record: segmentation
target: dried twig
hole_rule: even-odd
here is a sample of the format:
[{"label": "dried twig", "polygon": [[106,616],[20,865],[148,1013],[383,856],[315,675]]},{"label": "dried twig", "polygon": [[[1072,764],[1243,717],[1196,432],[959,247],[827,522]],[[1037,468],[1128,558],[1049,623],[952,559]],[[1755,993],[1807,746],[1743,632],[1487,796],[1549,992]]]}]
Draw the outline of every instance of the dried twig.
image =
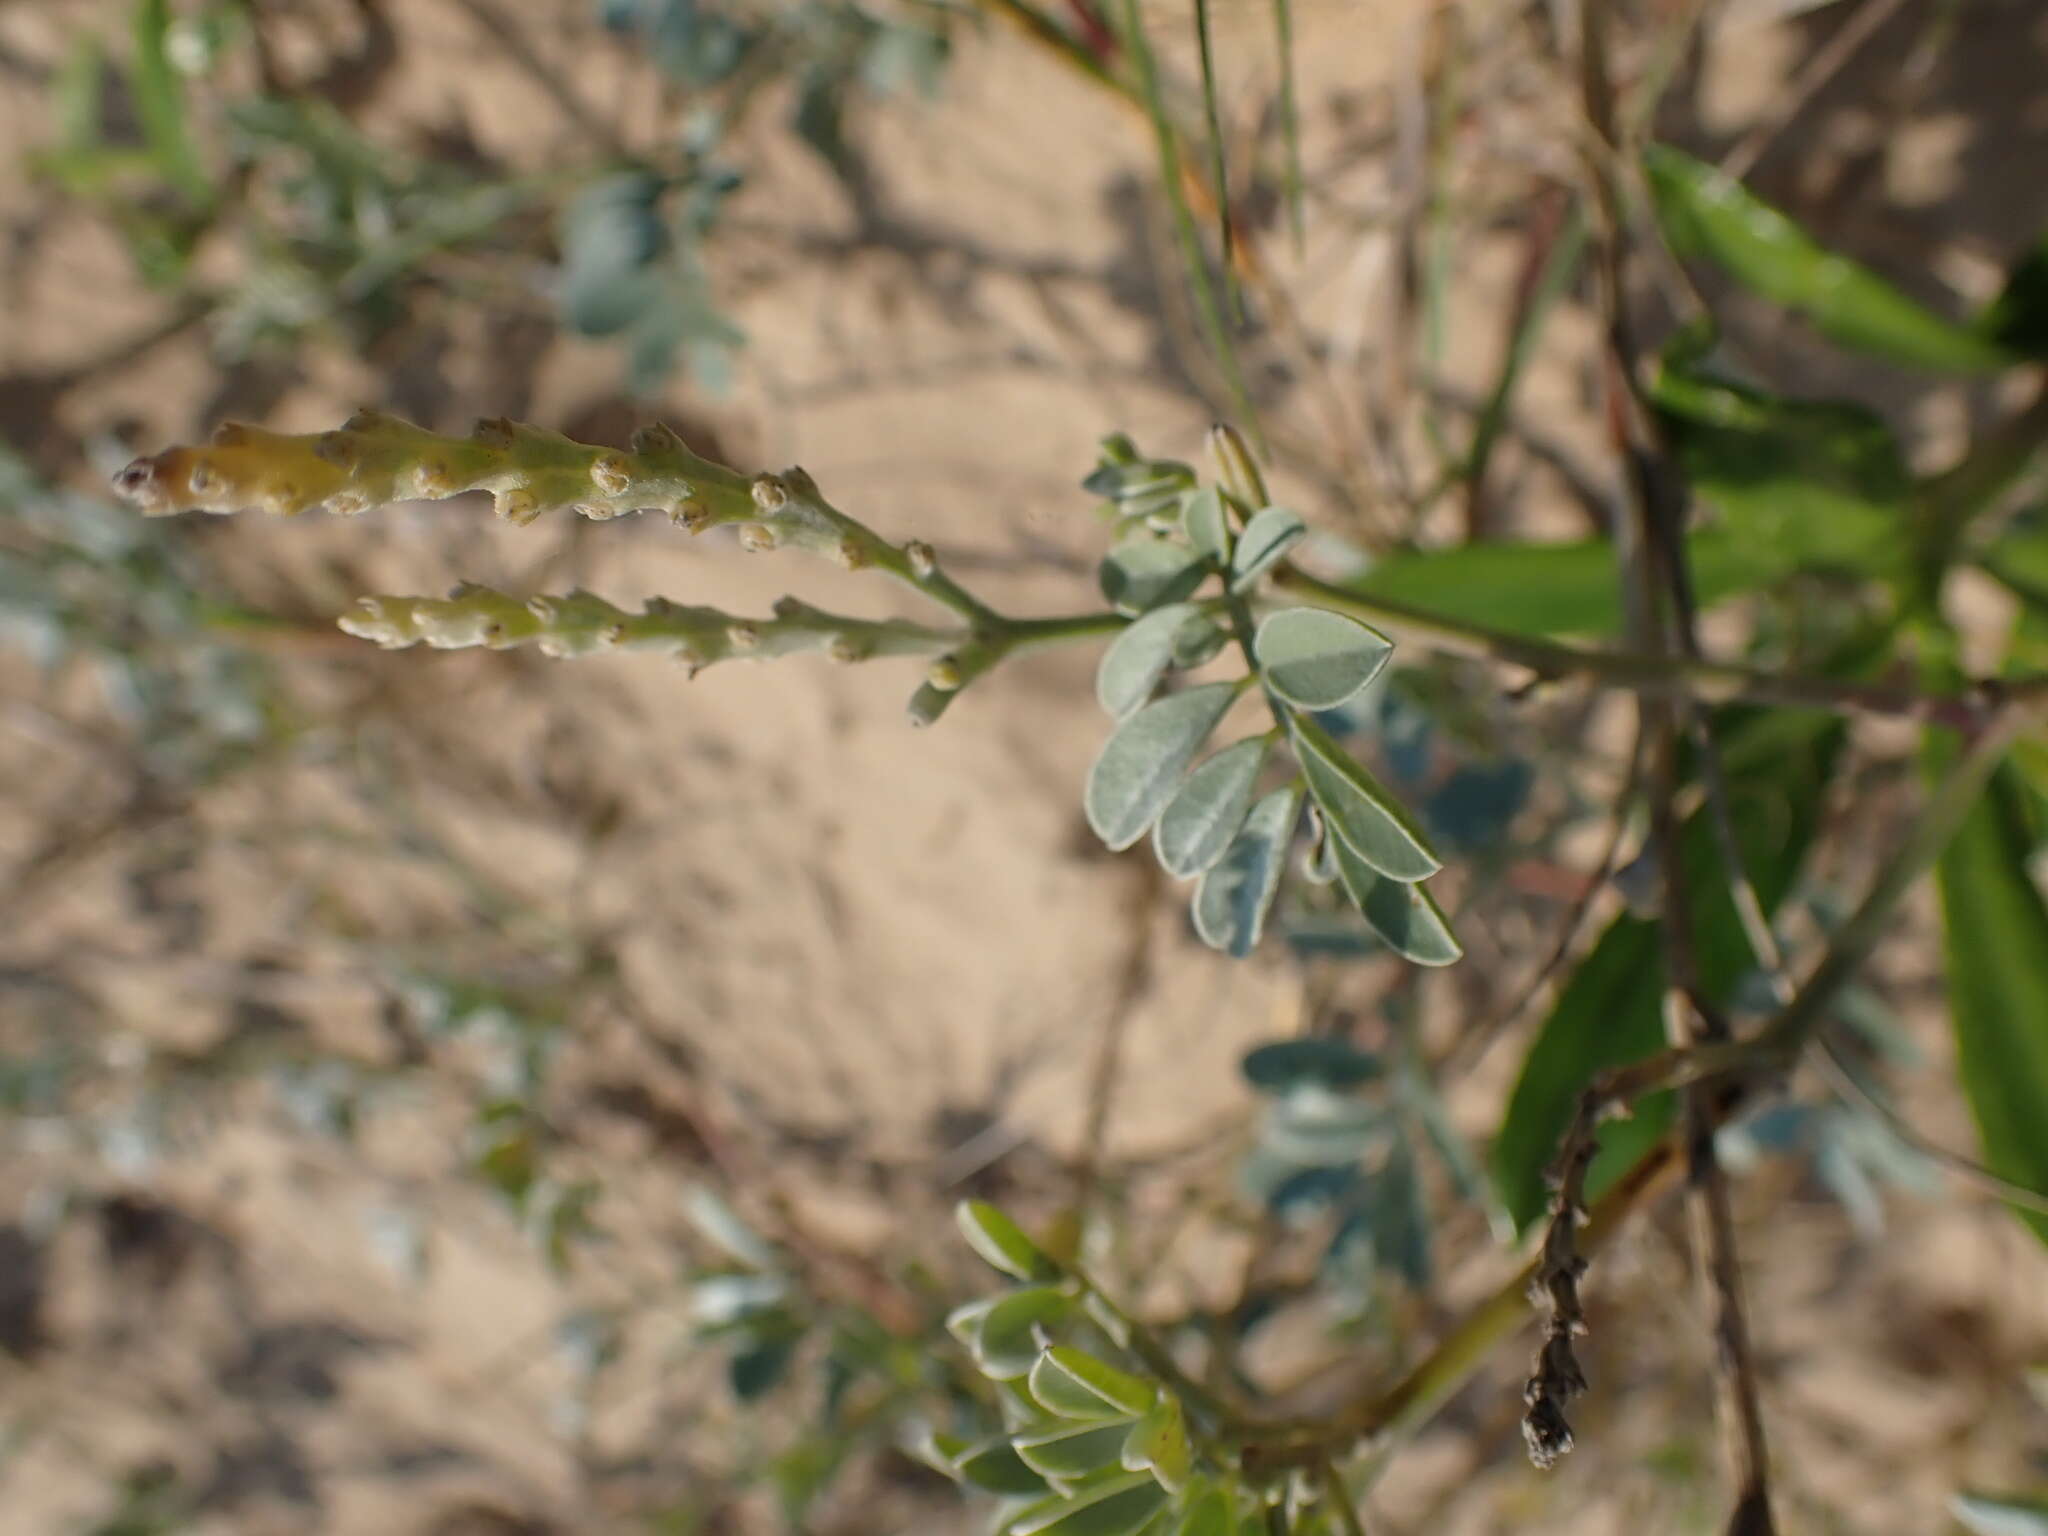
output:
[{"label": "dried twig", "polygon": [[[1683,531],[1688,496],[1641,390],[1641,350],[1627,310],[1628,235],[1613,166],[1623,151],[1607,57],[1606,0],[1593,0],[1582,12],[1579,64],[1585,115],[1602,153],[1591,157],[1599,299],[1607,331],[1610,426],[1627,468],[1636,545],[1632,552],[1640,606],[1631,616],[1641,650],[1698,659]],[[1713,1146],[1717,1117],[1706,1093],[1695,1086],[1681,1093],[1679,1136],[1685,1159],[1695,1256],[1713,1315],[1721,1419],[1737,1492],[1735,1529],[1766,1536],[1773,1528],[1768,1495],[1768,1460],[1756,1376],[1743,1303],[1729,1190]],[[1665,1028],[1674,1049],[1704,1049],[1732,1043],[1726,1023],[1703,1005],[1678,800],[1681,785],[1680,732],[1693,704],[1646,696],[1641,706],[1652,759],[1652,836],[1661,882],[1660,930],[1666,971]],[[1545,1465],[1570,1444],[1561,1399],[1585,1388],[1570,1349],[1572,1332],[1584,1325],[1577,1309],[1577,1259],[1568,1235],[1576,1225],[1577,1205],[1566,1199],[1551,1232],[1566,1234],[1549,1272],[1553,1324],[1531,1388],[1525,1428],[1533,1460]],[[1566,1166],[1564,1179],[1583,1178],[1583,1167]]]}]

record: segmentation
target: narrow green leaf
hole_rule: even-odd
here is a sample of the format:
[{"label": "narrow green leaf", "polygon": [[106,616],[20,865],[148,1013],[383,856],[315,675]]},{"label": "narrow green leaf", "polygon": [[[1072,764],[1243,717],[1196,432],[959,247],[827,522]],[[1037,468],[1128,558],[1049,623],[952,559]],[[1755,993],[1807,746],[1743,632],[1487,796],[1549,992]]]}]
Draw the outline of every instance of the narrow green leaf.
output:
[{"label": "narrow green leaf", "polygon": [[[1664,1047],[1662,946],[1656,922],[1624,914],[1616,919],[1570,975],[1530,1049],[1493,1148],[1490,1165],[1503,1202],[1520,1231],[1543,1215],[1550,1194],[1544,1178],[1585,1085],[1601,1070],[1639,1060]],[[1767,912],[1774,911],[1789,888],[1816,830],[1825,783],[1841,738],[1839,722],[1806,712],[1745,715],[1720,735],[1731,815],[1744,865]],[[1755,964],[1733,905],[1714,830],[1704,811],[1691,816],[1683,831],[1684,858],[1701,984],[1709,1000],[1723,1007]],[[1632,1118],[1602,1127],[1600,1154],[1588,1173],[1588,1190],[1596,1197],[1664,1135],[1671,1119],[1671,1095],[1659,1093],[1637,1103]]]},{"label": "narrow green leaf", "polygon": [[1240,419],[1248,425],[1256,442],[1263,448],[1263,436],[1242,367],[1201,246],[1200,234],[1183,188],[1179,138],[1165,100],[1156,62],[1142,24],[1138,0],[1124,0],[1122,8],[1123,34],[1133,62],[1137,86],[1152,123],[1163,191],[1171,208],[1176,236],[1195,299],[1198,320],[1211,352],[1225,376]]},{"label": "narrow green leaf", "polygon": [[1967,1491],[1951,1497],[1950,1508],[1956,1520],[1977,1536],[2048,1536],[2048,1498],[1999,1496]]},{"label": "narrow green leaf", "polygon": [[1183,510],[1183,526],[1190,542],[1197,551],[1220,567],[1228,567],[1232,543],[1231,528],[1220,491],[1211,485],[1188,497]]},{"label": "narrow green leaf", "polygon": [[1248,589],[1307,534],[1306,524],[1299,515],[1284,507],[1270,506],[1254,513],[1238,537],[1232,558],[1230,587],[1234,593]]},{"label": "narrow green leaf", "polygon": [[100,40],[87,31],[76,35],[52,84],[50,96],[58,143],[64,150],[90,152],[101,144],[101,112],[105,58]]},{"label": "narrow green leaf", "polygon": [[1014,1444],[1021,1459],[1059,1489],[1109,1468],[1120,1467],[1121,1450],[1130,1433],[1133,1420],[1122,1418],[1106,1423],[1067,1424],[1015,1437]]},{"label": "narrow green leaf", "polygon": [[1170,603],[1142,615],[1121,631],[1105,651],[1097,671],[1096,684],[1097,699],[1104,710],[1120,721],[1148,701],[1167,670],[1177,662],[1176,651],[1182,627],[1198,614],[1195,606],[1187,603]]},{"label": "narrow green leaf", "polygon": [[1008,1528],[1016,1536],[1136,1536],[1166,1504],[1168,1496],[1150,1476],[1134,1474],[1103,1482],[1061,1508],[1028,1518],[1021,1518]]},{"label": "narrow green leaf", "polygon": [[1910,366],[1948,372],[1979,372],[2006,367],[2015,360],[2005,349],[1967,328],[1936,315],[1863,266],[1824,249],[1796,223],[1712,167],[1666,145],[1650,145],[1643,154],[1657,216],[1670,243],[1679,254],[1711,260],[1754,293],[1803,315],[1837,344]]},{"label": "narrow green leaf", "polygon": [[[1946,965],[1960,1076],[1979,1130],[1986,1164],[2003,1177],[2036,1191],[2048,1191],[2048,907],[2028,871],[2025,790],[2008,765],[2001,768],[1939,862],[1937,874],[1944,920]],[[2048,1217],[2024,1210],[2018,1213],[2043,1241],[2048,1241]]]},{"label": "narrow green leaf", "polygon": [[1031,1497],[1045,1494],[1049,1487],[1045,1479],[1023,1461],[1007,1437],[998,1435],[970,1447],[952,1463],[955,1474],[973,1486],[1001,1495],[1013,1497]]},{"label": "narrow green leaf", "polygon": [[1072,1312],[1073,1300],[1057,1287],[1045,1286],[1014,1291],[998,1299],[981,1320],[971,1347],[982,1372],[994,1380],[1014,1380],[1027,1376],[1041,1351],[1040,1331],[1058,1325]]},{"label": "narrow green leaf", "polygon": [[1204,874],[1192,902],[1193,924],[1204,943],[1242,959],[1256,946],[1278,887],[1299,807],[1299,796],[1291,787],[1274,791],[1256,804],[1221,860]]},{"label": "narrow green leaf", "polygon": [[1241,1064],[1242,1075],[1254,1086],[1268,1092],[1283,1093],[1300,1086],[1314,1085],[1339,1093],[1382,1078],[1386,1071],[1379,1057],[1345,1041],[1323,1035],[1271,1042],[1248,1051]]},{"label": "narrow green leaf", "polygon": [[1053,1279],[1059,1274],[1059,1266],[1035,1244],[1011,1218],[990,1203],[970,1200],[956,1206],[956,1220],[969,1246],[992,1267],[1019,1280],[1042,1281]]},{"label": "narrow green leaf", "polygon": [[1292,238],[1298,255],[1305,244],[1304,183],[1303,164],[1300,141],[1298,99],[1295,78],[1293,31],[1290,0],[1273,0],[1280,77],[1279,112],[1286,161],[1285,188]]},{"label": "narrow green leaf", "polygon": [[1219,683],[1186,690],[1150,704],[1128,717],[1110,736],[1092,766],[1084,795],[1084,807],[1090,826],[1110,849],[1122,850],[1142,837],[1165,808],[1187,767],[1238,694],[1237,684]]},{"label": "narrow green leaf", "polygon": [[1781,569],[1845,568],[1890,575],[1905,557],[1900,529],[1909,509],[1913,483],[1898,442],[1885,422],[1866,408],[1846,402],[1793,400],[1767,394],[1668,358],[1653,393],[1669,437],[1690,483],[1721,514],[1732,537]]},{"label": "narrow green leaf", "polygon": [[1254,648],[1263,681],[1284,700],[1299,707],[1316,710],[1334,708],[1350,699],[1380,673],[1394,647],[1386,637],[1354,619],[1325,609],[1298,607],[1279,610],[1267,616],[1258,627]]},{"label": "narrow green leaf", "polygon": [[1376,934],[1395,952],[1421,966],[1447,966],[1462,958],[1462,949],[1440,908],[1419,883],[1398,881],[1377,873],[1340,838],[1336,840],[1335,855],[1343,888]]},{"label": "narrow green leaf", "polygon": [[1271,744],[1267,737],[1242,740],[1217,752],[1190,773],[1164,809],[1154,829],[1155,850],[1161,866],[1170,874],[1183,879],[1202,873],[1222,858],[1247,817],[1257,779]]},{"label": "narrow green leaf", "polygon": [[[1603,539],[1571,542],[1474,544],[1394,555],[1344,584],[1368,596],[1411,606],[1427,614],[1519,635],[1616,635],[1624,626],[1615,546]],[[1687,542],[1694,583],[1702,608],[1782,579],[1792,569],[1776,552],[1743,544],[1721,527],[1693,532]]]},{"label": "narrow green leaf", "polygon": [[1229,316],[1242,319],[1241,299],[1237,291],[1232,261],[1235,242],[1225,150],[1215,68],[1209,6],[1211,0],[1194,0],[1194,18],[1197,37],[1205,126],[1208,141],[1209,179],[1216,206],[1222,274]]},{"label": "narrow green leaf", "polygon": [[1153,1384],[1070,1346],[1055,1346],[1045,1351],[1030,1373],[1029,1385],[1033,1396],[1052,1413],[1071,1418],[1138,1417],[1149,1410],[1157,1395]]},{"label": "narrow green leaf", "polygon": [[1143,536],[1115,545],[1104,558],[1099,573],[1099,583],[1105,597],[1119,612],[1134,615],[1186,598],[1208,577],[1208,569],[1201,557],[1177,542]]},{"label": "narrow green leaf", "polygon": [[1391,793],[1384,788],[1311,717],[1297,714],[1288,722],[1310,790],[1335,835],[1372,869],[1396,880],[1412,882],[1436,873],[1442,866],[1422,833]]},{"label": "narrow green leaf", "polygon": [[166,47],[171,20],[168,0],[137,0],[133,21],[134,60],[131,85],[136,111],[160,174],[195,205],[208,201],[210,185],[187,130],[183,91]]},{"label": "narrow green leaf", "polygon": [[1150,1411],[1131,1429],[1121,1451],[1122,1466],[1131,1471],[1150,1471],[1166,1492],[1176,1494],[1185,1488],[1193,1470],[1193,1452],[1186,1423],[1179,1401],[1169,1393],[1162,1393]]}]

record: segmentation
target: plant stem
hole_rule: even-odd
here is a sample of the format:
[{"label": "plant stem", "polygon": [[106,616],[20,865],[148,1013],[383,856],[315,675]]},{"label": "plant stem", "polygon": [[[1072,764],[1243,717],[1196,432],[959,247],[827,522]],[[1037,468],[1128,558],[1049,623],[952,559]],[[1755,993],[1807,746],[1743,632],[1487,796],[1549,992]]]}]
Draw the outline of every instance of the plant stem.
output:
[{"label": "plant stem", "polygon": [[1508,632],[1353,590],[1284,565],[1272,577],[1274,587],[1313,605],[1351,614],[1412,642],[1444,653],[1509,663],[1548,676],[1584,676],[1600,686],[1704,703],[1745,702],[1855,714],[1902,717],[1959,729],[1979,727],[2002,702],[2048,698],[2048,676],[1984,684],[1952,694],[1771,671],[1696,658],[1571,645]]},{"label": "plant stem", "polygon": [[[1947,847],[2009,745],[2025,730],[2041,726],[2048,709],[2010,704],[1958,757],[1851,917],[1831,935],[1827,951],[1789,1004],[1758,1034],[1742,1041],[1659,1058],[1651,1064],[1673,1085],[1743,1073],[1713,1104],[1713,1123],[1725,1124],[1748,1102],[1753,1086],[1794,1062],[1839,993],[1876,947],[1900,901]],[[1409,1373],[1387,1389],[1362,1395],[1331,1417],[1266,1422],[1244,1417],[1224,1424],[1223,1438],[1241,1448],[1248,1467],[1275,1469],[1316,1465],[1320,1458],[1367,1441],[1379,1447],[1419,1429],[1478,1371],[1497,1347],[1534,1317],[1525,1293],[1539,1266],[1533,1259],[1473,1310]],[[1593,1206],[1578,1234],[1579,1252],[1591,1255],[1606,1244],[1633,1213],[1676,1186],[1685,1166],[1674,1143],[1668,1139],[1644,1154]]]}]

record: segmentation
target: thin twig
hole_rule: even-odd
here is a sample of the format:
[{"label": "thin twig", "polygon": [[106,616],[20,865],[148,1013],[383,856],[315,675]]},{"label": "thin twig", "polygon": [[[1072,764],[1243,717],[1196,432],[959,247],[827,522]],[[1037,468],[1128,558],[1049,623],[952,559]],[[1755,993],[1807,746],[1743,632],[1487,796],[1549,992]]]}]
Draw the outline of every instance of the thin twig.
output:
[{"label": "thin twig", "polygon": [[594,142],[606,155],[619,160],[631,158],[632,150],[611,123],[605,121],[584,99],[568,77],[531,45],[514,21],[489,0],[453,0],[457,5],[512,59],[555,104],[576,129]]},{"label": "thin twig", "polygon": [[1126,908],[1131,929],[1123,964],[1103,1022],[1090,1075],[1087,1117],[1080,1151],[1074,1164],[1071,1208],[1077,1217],[1085,1217],[1099,1187],[1099,1174],[1123,1058],[1123,1045],[1132,1018],[1152,979],[1151,918],[1162,882],[1157,862],[1148,857],[1131,861],[1136,887]]},{"label": "thin twig", "polygon": [[[1631,553],[1638,593],[1636,644],[1654,654],[1698,661],[1684,539],[1687,493],[1640,389],[1642,356],[1627,308],[1628,231],[1613,167],[1623,152],[1607,55],[1608,5],[1596,0],[1583,8],[1579,64],[1586,119],[1605,154],[1591,163],[1599,300],[1608,335],[1609,422],[1625,462],[1636,537]],[[1767,1536],[1773,1529],[1768,1492],[1768,1458],[1754,1361],[1743,1302],[1729,1188],[1715,1151],[1715,1105],[1702,1086],[1680,1092],[1680,1121],[1695,1258],[1712,1315],[1721,1424],[1736,1492],[1739,1528]],[[1653,767],[1650,817],[1663,897],[1658,921],[1665,965],[1666,1037],[1675,1049],[1703,1049],[1731,1044],[1727,1023],[1704,1007],[1678,798],[1681,785],[1680,733],[1696,701],[1645,697],[1640,704]],[[1585,1388],[1571,1355],[1571,1334],[1584,1320],[1557,1299],[1560,1290],[1575,1308],[1578,1258],[1568,1250],[1564,1270],[1551,1272],[1554,1319],[1529,1392],[1530,1414],[1525,1423],[1532,1457],[1543,1465],[1571,1442],[1560,1407],[1562,1396]],[[1567,1203],[1552,1231],[1569,1233],[1576,1226],[1577,1208]]]},{"label": "thin twig", "polygon": [[[1830,935],[1827,950],[1787,1005],[1757,1036],[1726,1046],[1654,1059],[1671,1086],[1736,1075],[1712,1105],[1715,1125],[1725,1124],[1747,1107],[1757,1087],[1790,1070],[1843,988],[1859,971],[1885,933],[1900,902],[1947,847],[2014,738],[2048,722],[2048,706],[2008,707],[1954,762],[1851,916]],[[1542,1269],[1534,1258],[1474,1309],[1412,1369],[1389,1388],[1364,1393],[1333,1415],[1282,1421],[1241,1420],[1225,1422],[1221,1438],[1242,1449],[1246,1468],[1314,1467],[1329,1452],[1367,1441],[1382,1447],[1421,1428],[1486,1363],[1495,1348],[1527,1322],[1526,1293]],[[1683,1165],[1673,1142],[1665,1139],[1649,1150],[1600,1197],[1576,1232],[1577,1252],[1593,1257],[1635,1213],[1677,1184]]]},{"label": "thin twig", "polygon": [[1326,1501],[1337,1516],[1338,1522],[1345,1536],[1367,1536],[1366,1526],[1333,1458],[1325,1458],[1320,1469],[1320,1473]]},{"label": "thin twig", "polygon": [[1572,645],[1493,628],[1323,580],[1285,564],[1272,577],[1275,587],[1307,602],[1358,616],[1395,637],[1444,653],[1508,663],[1547,677],[1584,677],[1606,687],[1707,703],[1744,702],[1903,718],[1965,730],[1979,728],[2006,703],[2048,697],[2048,676],[1980,681],[1958,693],[1938,693],[1905,686],[1860,683],[1678,656]]},{"label": "thin twig", "polygon": [[1559,927],[1554,947],[1510,1002],[1477,1027],[1463,1032],[1431,1074],[1433,1078],[1450,1081],[1462,1075],[1502,1033],[1511,1028],[1537,999],[1572,954],[1586,920],[1613,871],[1628,824],[1628,810],[1636,798],[1642,774],[1642,736],[1639,728],[1631,749],[1626,779],[1616,798],[1606,843]]},{"label": "thin twig", "polygon": [[1889,18],[1903,7],[1904,0],[1867,0],[1855,15],[1807,59],[1793,80],[1772,101],[1758,122],[1719,162],[1720,171],[1734,181],[1744,181],[1783,130]]}]

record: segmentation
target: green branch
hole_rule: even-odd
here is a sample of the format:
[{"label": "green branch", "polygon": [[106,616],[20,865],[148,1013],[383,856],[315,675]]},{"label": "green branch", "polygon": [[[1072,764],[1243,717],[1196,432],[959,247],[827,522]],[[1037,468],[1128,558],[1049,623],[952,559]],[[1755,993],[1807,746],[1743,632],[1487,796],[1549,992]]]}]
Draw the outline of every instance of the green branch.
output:
[{"label": "green branch", "polygon": [[2005,705],[2048,698],[2048,677],[1980,682],[1958,693],[1936,693],[1905,687],[1778,672],[1675,654],[1657,654],[1578,646],[1503,631],[1356,591],[1284,565],[1272,578],[1275,587],[1299,600],[1362,618],[1392,635],[1441,652],[1521,666],[1546,677],[1583,677],[1605,687],[1709,704],[1743,702],[1856,714],[1902,717],[1961,730],[1980,728]]}]

